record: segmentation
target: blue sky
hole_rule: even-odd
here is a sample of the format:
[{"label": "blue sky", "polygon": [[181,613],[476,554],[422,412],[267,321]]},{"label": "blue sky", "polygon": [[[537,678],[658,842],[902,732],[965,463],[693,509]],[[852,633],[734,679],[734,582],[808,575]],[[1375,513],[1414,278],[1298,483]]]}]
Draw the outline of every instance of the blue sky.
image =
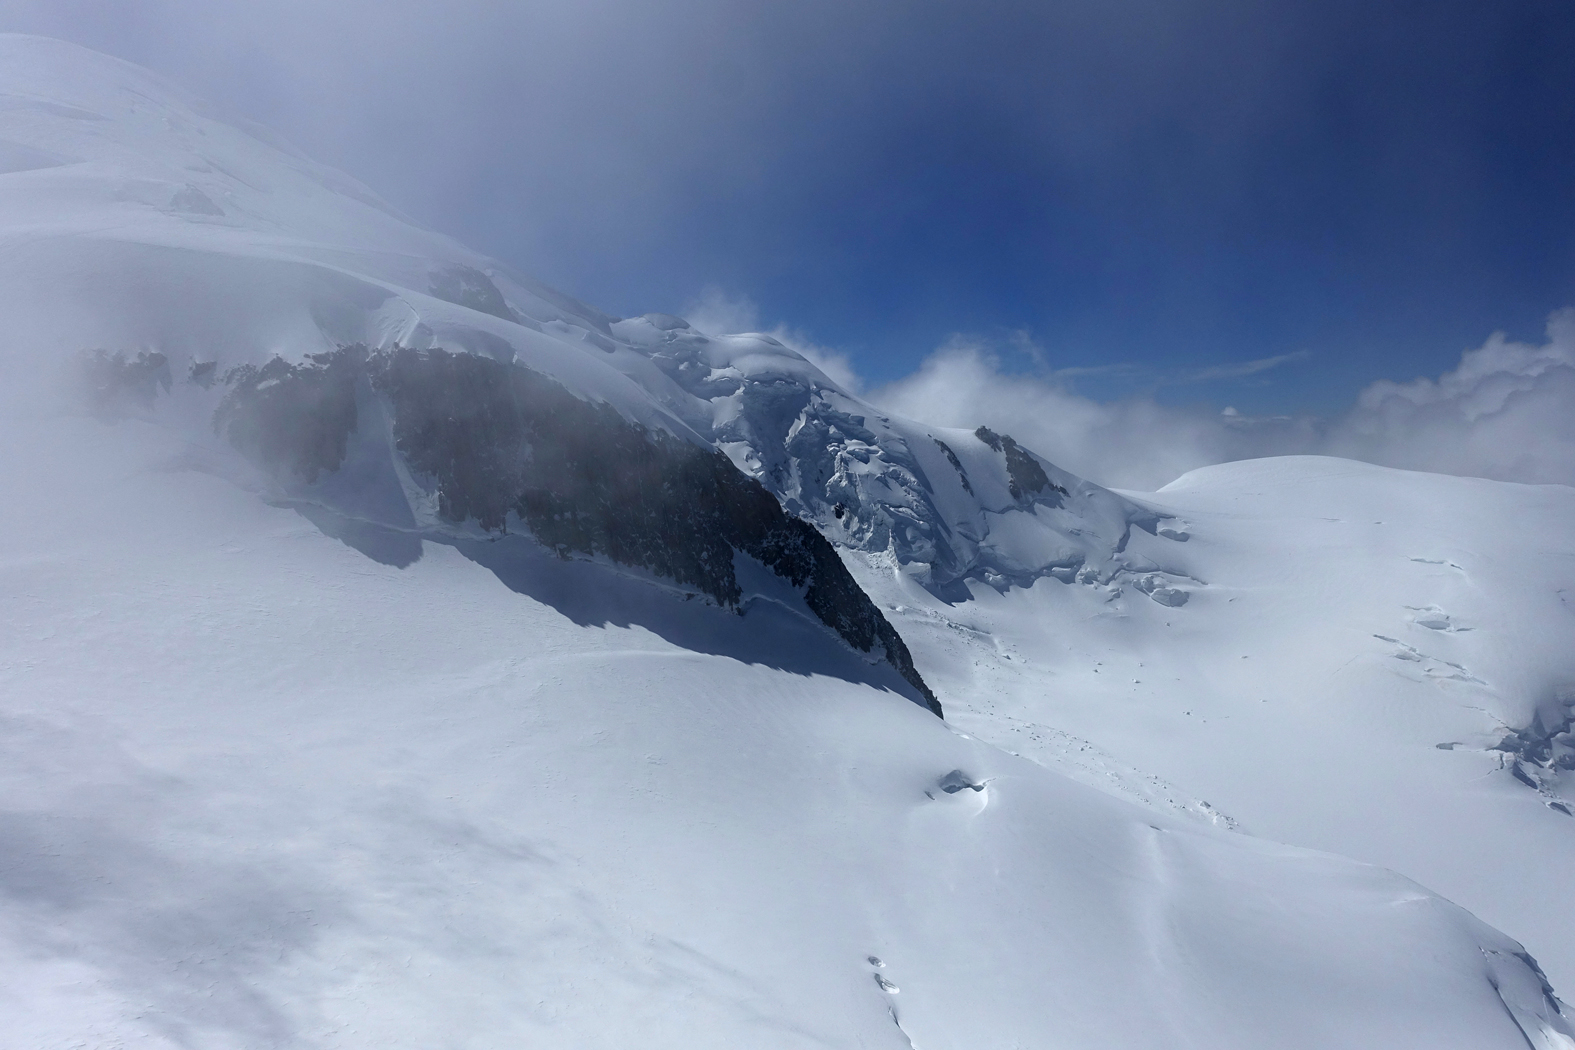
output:
[{"label": "blue sky", "polygon": [[1534,341],[1551,311],[1575,302],[1575,7],[1565,2],[1392,3],[1112,0],[1096,3],[832,3],[816,0],[533,3],[283,0],[273,4],[0,0],[0,27],[66,37],[160,70],[227,108],[274,126],[315,156],[353,172],[419,219],[613,313],[682,312],[709,288],[752,301],[765,324],[784,323],[847,355],[871,384],[897,380],[958,332],[994,349],[1001,369],[1052,375],[1095,398],[1138,397],[1262,413],[1339,411],[1372,379],[1440,375],[1497,329]]}]

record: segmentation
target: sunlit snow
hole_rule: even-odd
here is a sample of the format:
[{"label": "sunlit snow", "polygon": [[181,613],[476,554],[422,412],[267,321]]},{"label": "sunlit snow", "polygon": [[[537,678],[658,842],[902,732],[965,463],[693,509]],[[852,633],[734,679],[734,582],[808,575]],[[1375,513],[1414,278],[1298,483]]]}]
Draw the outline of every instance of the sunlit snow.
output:
[{"label": "sunlit snow", "polygon": [[[59,42],[0,36],[0,313],[8,325],[0,429],[0,1044],[19,1047],[1078,1047],[1572,1047],[1575,1036],[1526,951],[1535,896],[1559,923],[1554,874],[1510,882],[1514,863],[1554,866],[1575,822],[1556,811],[1558,777],[1535,789],[1500,773],[1492,734],[1561,699],[1569,563],[1552,522],[1568,522],[1569,494],[1304,462],[1191,476],[1161,494],[1114,494],[1043,467],[1085,518],[1011,494],[1010,456],[964,430],[957,458],[1001,493],[948,488],[938,522],[990,525],[958,547],[979,574],[939,581],[911,547],[846,544],[844,554],[956,715],[945,723],[905,696],[895,678],[759,579],[738,614],[627,567],[554,555],[516,533],[480,557],[407,500],[420,486],[337,491],[332,512],[382,530],[404,512],[412,557],[376,557],[213,431],[211,384],[229,368],[361,344],[465,351],[522,364],[637,424],[709,447],[726,406],[672,382],[631,328],[678,332],[659,317],[619,323],[407,222],[354,181],[218,119],[149,73]],[[170,381],[96,416],[67,381],[83,350],[165,355]],[[916,486],[870,504],[899,524]],[[918,440],[926,473],[953,469],[941,449]],[[975,597],[949,605],[935,594],[959,580]],[[754,431],[725,452],[765,454]],[[882,434],[931,437],[900,420]]]}]

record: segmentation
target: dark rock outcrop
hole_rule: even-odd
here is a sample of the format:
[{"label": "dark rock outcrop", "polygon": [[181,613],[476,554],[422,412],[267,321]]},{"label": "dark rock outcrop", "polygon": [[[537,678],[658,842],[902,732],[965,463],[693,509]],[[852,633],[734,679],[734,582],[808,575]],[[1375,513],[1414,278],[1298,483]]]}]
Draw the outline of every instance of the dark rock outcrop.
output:
[{"label": "dark rock outcrop", "polygon": [[830,543],[809,523],[787,514],[773,495],[718,451],[628,421],[609,405],[583,401],[558,383],[532,370],[473,354],[399,348],[375,353],[354,345],[292,365],[276,358],[260,368],[245,365],[225,376],[230,387],[214,423],[242,453],[277,474],[292,474],[310,482],[340,466],[357,423],[356,387],[363,382],[387,404],[396,449],[412,472],[429,480],[436,490],[439,514],[452,524],[474,522],[486,531],[505,532],[512,514],[544,545],[563,554],[595,554],[692,586],[726,607],[736,608],[742,596],[735,569],[735,552],[751,557],[802,591],[806,606],[855,650],[880,653],[939,716],[941,705],[915,668],[904,641],[850,575]]},{"label": "dark rock outcrop", "polygon": [[1007,435],[999,435],[985,427],[981,426],[974,432],[979,439],[996,451],[1004,453],[1009,479],[1009,491],[1013,498],[1020,501],[1036,496],[1053,506],[1060,506],[1060,498],[1047,499],[1040,494],[1049,492],[1062,499],[1068,495],[1067,489],[1052,482],[1036,458],[1018,445],[1014,439]]},{"label": "dark rock outcrop", "polygon": [[510,321],[517,322],[521,319],[507,304],[502,293],[488,275],[471,267],[455,264],[436,271],[429,276],[429,294],[440,299]]},{"label": "dark rock outcrop", "polygon": [[187,185],[173,196],[169,206],[171,210],[191,214],[222,217],[226,212],[199,188],[193,185]]},{"label": "dark rock outcrop", "polygon": [[814,522],[839,547],[893,559],[905,576],[947,601],[968,599],[972,580],[994,587],[1028,586],[1043,576],[1105,586],[1137,564],[1150,573],[1156,566],[1124,553],[1133,526],[1153,533],[1160,519],[1151,510],[1066,472],[1006,436],[990,431],[944,431],[888,414],[841,387],[810,360],[768,334],[706,335],[676,317],[649,315],[615,322],[609,328],[619,353],[609,362],[776,496],[789,514]]},{"label": "dark rock outcrop", "polygon": [[940,449],[956,472],[964,490],[971,496],[974,494],[971,483],[964,468],[953,449],[946,443],[938,438],[934,438],[935,443]]},{"label": "dark rock outcrop", "polygon": [[357,427],[356,384],[367,358],[363,348],[350,348],[311,356],[297,365],[275,357],[260,368],[247,364],[230,370],[223,379],[229,390],[215,413],[214,425],[242,454],[275,473],[290,472],[312,483],[323,473],[336,471],[345,459],[348,440]]}]

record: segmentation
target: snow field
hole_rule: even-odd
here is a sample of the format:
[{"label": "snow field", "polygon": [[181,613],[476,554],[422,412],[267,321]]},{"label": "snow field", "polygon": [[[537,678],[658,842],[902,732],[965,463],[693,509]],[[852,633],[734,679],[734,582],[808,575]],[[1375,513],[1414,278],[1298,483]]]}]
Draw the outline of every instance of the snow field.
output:
[{"label": "snow field", "polygon": [[970,602],[941,606],[884,570],[862,570],[861,580],[905,612],[891,614],[959,727],[1091,783],[1218,822],[1222,813],[1251,833],[1368,860],[1414,877],[1524,941],[1557,985],[1575,983],[1575,915],[1565,902],[1565,874],[1575,862],[1575,823],[1553,803],[1571,805],[1568,776],[1545,775],[1536,789],[1517,779],[1498,745],[1508,732],[1575,699],[1574,555],[1569,545],[1575,491],[1557,486],[1524,486],[1391,470],[1340,460],[1300,457],[1223,465],[1192,473],[1157,494],[1125,494],[1187,523],[1188,541],[1168,544],[1134,531],[1132,549],[1195,581],[1184,608],[1161,608],[1131,586],[1081,587],[1046,581],[1004,594],[976,585]]}]

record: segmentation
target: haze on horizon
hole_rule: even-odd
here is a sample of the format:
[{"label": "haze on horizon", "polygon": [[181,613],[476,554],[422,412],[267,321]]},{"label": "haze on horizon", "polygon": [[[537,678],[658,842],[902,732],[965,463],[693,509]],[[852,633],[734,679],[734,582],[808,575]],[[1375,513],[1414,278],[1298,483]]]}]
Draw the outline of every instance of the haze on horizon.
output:
[{"label": "haze on horizon", "polygon": [[1368,5],[1300,2],[1253,8],[1227,3],[914,4],[897,16],[882,5],[681,0],[667,3],[330,2],[233,3],[0,0],[0,29],[59,36],[149,67],[231,112],[271,125],[312,155],[358,176],[415,218],[613,313],[677,312],[705,324],[773,328],[884,405],[947,425],[982,421],[1014,432],[1069,468],[1106,483],[1147,488],[1203,463],[1280,452],[1328,452],[1397,465],[1526,481],[1575,481],[1575,347],[1558,310],[1575,302],[1575,11],[1551,2]]}]

